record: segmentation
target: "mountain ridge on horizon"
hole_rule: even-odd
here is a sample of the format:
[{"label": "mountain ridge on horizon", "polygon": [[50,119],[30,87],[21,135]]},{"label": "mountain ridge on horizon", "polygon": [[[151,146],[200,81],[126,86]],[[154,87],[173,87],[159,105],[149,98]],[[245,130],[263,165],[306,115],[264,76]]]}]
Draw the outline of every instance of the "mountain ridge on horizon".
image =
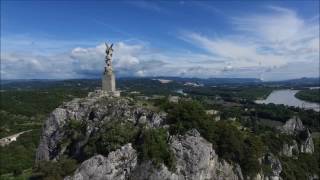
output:
[{"label": "mountain ridge on horizon", "polygon": [[[320,82],[320,76],[318,77],[307,77],[295,78],[280,80],[262,80],[258,78],[247,78],[227,77],[211,77],[207,78],[193,77],[189,77],[169,76],[147,76],[143,77],[135,76],[125,76],[121,77],[117,77],[116,79],[165,79],[172,80],[176,79],[195,80],[242,80],[252,80],[262,82],[276,82],[293,81],[305,79],[312,79],[316,80],[317,78]],[[34,78],[30,79],[1,79],[1,82],[6,81],[57,81],[76,80],[99,80],[102,78],[63,78],[59,79],[59,78],[54,79],[46,78],[41,79],[43,78],[35,79],[37,78]]]}]

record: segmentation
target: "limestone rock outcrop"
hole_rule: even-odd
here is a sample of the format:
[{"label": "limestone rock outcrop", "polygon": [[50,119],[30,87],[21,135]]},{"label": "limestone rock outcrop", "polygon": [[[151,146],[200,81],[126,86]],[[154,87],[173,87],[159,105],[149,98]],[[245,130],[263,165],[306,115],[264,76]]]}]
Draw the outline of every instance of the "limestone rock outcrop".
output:
[{"label": "limestone rock outcrop", "polygon": [[[159,180],[210,180],[222,180],[226,179],[231,180],[244,180],[241,168],[238,164],[228,162],[220,158],[213,148],[211,143],[204,139],[197,130],[193,129],[182,135],[177,135],[169,136],[167,142],[169,147],[172,151],[175,159],[175,169],[169,169],[163,163],[156,167],[151,160],[139,162],[138,157],[138,153],[134,147],[129,143],[114,151],[110,152],[105,156],[101,155],[95,155],[82,162],[73,174],[64,179],[69,180],[138,180],[142,179]],[[76,144],[71,156],[76,157],[83,147],[87,144],[90,137],[101,130],[103,125],[115,120],[123,122],[131,122],[137,127],[154,128],[168,128],[169,124],[165,124],[166,113],[156,113],[150,110],[137,105],[133,101],[128,98],[121,97],[116,97],[102,91],[91,92],[88,97],[81,99],[75,99],[62,105],[54,110],[49,116],[45,122],[42,132],[40,142],[36,155],[36,161],[44,161],[58,160],[65,150],[60,144],[68,134],[68,122],[74,121],[86,124],[83,134],[84,138],[81,138]],[[299,118],[291,118],[280,130],[284,133],[297,137],[299,137],[299,141],[293,140],[293,144],[283,144],[283,150],[280,154],[291,157],[296,150],[305,153],[313,153],[314,146],[309,129],[305,128]],[[271,170],[267,172],[261,172],[253,179],[276,180],[281,179],[280,174],[283,168],[277,156],[270,153],[266,153],[259,161],[264,166]]]},{"label": "limestone rock outcrop", "polygon": [[314,143],[309,129],[305,129],[307,130],[301,132],[300,137],[301,141],[300,142],[300,152],[303,153],[308,153],[312,154],[314,151]]},{"label": "limestone rock outcrop", "polygon": [[291,157],[298,154],[300,150],[299,149],[298,144],[296,140],[293,140],[292,143],[288,144],[290,143],[287,143],[283,144],[283,147],[281,152],[279,153],[282,155],[289,157]]},{"label": "limestone rock outcrop", "polygon": [[132,170],[136,167],[137,163],[137,155],[136,151],[132,147],[130,143],[129,143],[117,150],[109,153],[110,154],[106,157],[99,155],[94,156],[87,160],[83,162],[80,166],[75,172],[73,176],[66,177],[65,180],[104,180],[123,180],[128,179]]},{"label": "limestone rock outcrop", "polygon": [[[279,128],[281,132],[290,135],[295,136],[298,141],[298,145],[297,143],[298,148],[298,152],[303,153],[310,153],[310,154],[314,152],[314,143],[311,134],[310,130],[304,126],[301,120],[297,117],[292,117],[294,118],[289,119],[283,126]],[[284,145],[284,148],[282,153],[285,155],[292,156],[292,150],[296,150],[297,149],[295,144],[294,143],[292,147],[291,147]],[[294,142],[295,143],[296,143],[295,139]]]},{"label": "limestone rock outcrop", "polygon": [[282,132],[287,134],[294,135],[304,130],[305,130],[305,128],[302,122],[298,117],[295,116],[293,117],[286,121],[286,122],[280,129]]},{"label": "limestone rock outcrop", "polygon": [[191,130],[183,136],[173,136],[170,140],[169,144],[171,149],[172,149],[176,159],[176,167],[174,171],[170,171],[166,166],[162,164],[158,167],[154,166],[151,161],[147,161],[137,164],[137,154],[130,144],[125,145],[120,149],[114,152],[112,152],[106,157],[99,155],[93,157],[83,162],[73,176],[65,178],[67,180],[87,180],[91,179],[98,180],[106,179],[121,180],[125,179],[138,180],[142,179],[155,180],[161,180],[165,179],[170,180],[205,180],[209,179],[222,180],[226,179],[235,180],[242,180],[243,178],[240,166],[231,164],[219,158],[212,147],[213,145],[200,136],[199,132],[195,130]]},{"label": "limestone rock outcrop", "polygon": [[262,160],[262,164],[269,167],[271,171],[269,172],[264,172],[264,176],[263,174],[265,180],[278,180],[283,179],[280,176],[281,171],[282,173],[282,166],[280,160],[275,156],[271,153],[267,153],[263,158]]},{"label": "limestone rock outcrop", "polygon": [[200,136],[200,133],[196,130],[192,130],[181,136],[174,136],[171,140],[170,145],[175,155],[176,159],[176,173],[180,178],[178,179],[204,179],[228,179],[232,180],[243,179],[241,169],[236,165],[232,165],[225,161],[219,158],[212,146],[213,145]]},{"label": "limestone rock outcrop", "polygon": [[83,99],[77,98],[58,107],[50,114],[43,127],[39,145],[36,154],[36,161],[58,159],[59,155],[63,153],[63,149],[58,148],[59,143],[66,136],[66,126],[69,121],[74,120],[86,124],[85,138],[82,142],[78,142],[78,149],[80,149],[86,142],[91,134],[96,132],[102,124],[117,119],[115,120],[129,121],[135,124],[143,124],[150,128],[160,127],[166,114],[160,113],[156,113],[147,109],[133,105],[129,99],[125,98],[117,98],[101,92],[97,92],[89,95],[88,97]]}]

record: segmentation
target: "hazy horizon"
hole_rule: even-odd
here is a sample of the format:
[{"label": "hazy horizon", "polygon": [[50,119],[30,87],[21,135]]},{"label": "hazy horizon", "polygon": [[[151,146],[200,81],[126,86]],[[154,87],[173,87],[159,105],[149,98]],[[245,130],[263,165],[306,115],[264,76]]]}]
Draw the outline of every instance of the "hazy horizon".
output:
[{"label": "hazy horizon", "polygon": [[[258,78],[250,78],[232,77],[210,77],[206,78],[196,77],[187,77],[169,76],[146,76],[142,77],[138,76],[119,76],[121,77],[116,77],[116,79],[128,78],[151,78],[149,79],[156,78],[160,78],[166,79],[177,78],[196,79],[237,79],[245,79],[260,80],[263,82],[269,82],[286,81],[304,79],[320,79],[320,75],[319,77],[305,77],[289,79],[275,80],[262,80]],[[55,78],[57,79],[52,78],[32,79],[33,78],[27,79],[3,79],[1,80],[10,81],[28,81],[47,80],[54,81],[73,80],[101,80],[101,77],[96,77],[91,78]]]}]

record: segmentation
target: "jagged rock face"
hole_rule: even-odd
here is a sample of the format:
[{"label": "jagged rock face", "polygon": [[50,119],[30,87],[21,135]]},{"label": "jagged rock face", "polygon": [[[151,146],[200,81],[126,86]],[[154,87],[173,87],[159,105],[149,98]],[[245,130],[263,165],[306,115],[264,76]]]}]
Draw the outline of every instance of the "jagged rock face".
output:
[{"label": "jagged rock face", "polygon": [[[310,130],[303,125],[301,120],[297,117],[292,117],[294,118],[289,119],[280,129],[281,132],[287,134],[296,136],[300,139],[299,144],[298,152],[305,153],[313,153],[314,151],[314,145],[313,140],[311,135]],[[284,146],[283,152],[281,152],[285,155],[292,156],[292,151],[289,150],[291,149],[295,149],[296,151],[296,147],[295,145],[292,147],[288,147],[288,148]]]},{"label": "jagged rock face", "polygon": [[265,175],[265,176],[269,178],[268,179],[272,180],[276,180],[283,179],[280,176],[280,174],[282,170],[282,166],[280,160],[272,154],[271,153],[267,153],[264,158],[263,160],[263,164],[270,166],[271,170],[271,172],[270,173]]},{"label": "jagged rock face", "polygon": [[168,170],[168,169],[165,165],[161,164],[160,167],[155,167],[151,161],[146,161],[148,162],[142,162],[135,170],[131,175],[130,180],[180,180],[179,176],[172,172]]},{"label": "jagged rock face", "polygon": [[286,122],[282,127],[281,130],[283,133],[289,134],[291,135],[295,135],[301,131],[305,130],[305,128],[302,122],[299,117],[294,116],[296,117],[293,117],[287,121]]},{"label": "jagged rock face", "polygon": [[174,136],[171,141],[170,145],[175,155],[177,164],[176,169],[177,174],[181,177],[188,177],[185,179],[235,179],[243,179],[241,171],[236,173],[235,167],[223,160],[219,161],[218,156],[212,148],[212,144],[207,141],[201,137],[199,132],[195,130],[191,130],[183,136]]},{"label": "jagged rock face", "polygon": [[[100,155],[96,155],[87,160],[82,163],[72,176],[66,177],[67,180],[87,180],[91,179],[98,180],[122,180],[126,179],[135,180],[145,179],[156,180],[161,180],[165,179],[172,180],[206,180],[210,179],[217,180],[240,180],[244,179],[242,173],[240,166],[236,164],[231,164],[219,158],[211,144],[203,138],[197,130],[192,130],[183,135],[171,136],[168,142],[170,148],[174,154],[176,162],[175,170],[171,171],[163,164],[156,168],[151,161],[147,161],[138,163],[136,150],[129,144],[124,145],[120,149],[110,152],[107,157]],[[86,144],[90,136],[99,130],[103,124],[107,123],[113,120],[126,121],[131,122],[137,125],[144,124],[147,128],[168,127],[164,124],[165,114],[159,113],[155,113],[149,110],[135,106],[128,98],[117,98],[103,94],[91,94],[87,98],[81,99],[75,99],[57,108],[53,111],[45,122],[36,156],[36,161],[60,159],[59,157],[65,150],[58,145],[66,135],[66,125],[71,120],[85,122],[86,126],[85,138],[78,143],[77,148],[79,149]],[[314,150],[314,145],[312,140],[310,131],[302,125],[302,122],[297,118],[292,118],[281,128],[282,132],[292,135],[303,137],[301,142],[294,141],[293,145],[284,145],[282,155],[291,156],[295,150],[306,153],[312,153]],[[281,164],[278,158],[271,154],[266,154],[261,160],[262,164],[270,167],[271,172],[261,172],[254,179],[276,180],[281,179],[280,174],[282,170]]]},{"label": "jagged rock face", "polygon": [[218,156],[212,148],[212,144],[207,141],[201,137],[199,132],[195,130],[191,130],[183,136],[178,135],[172,137],[169,143],[172,150],[175,156],[176,162],[176,169],[174,173],[170,171],[163,165],[158,169],[152,166],[150,162],[146,162],[139,166],[136,170],[132,176],[132,179],[144,179],[161,180],[165,179],[174,180],[195,180],[193,179],[202,180],[211,179],[220,180],[227,179],[234,180],[243,179],[242,173],[240,167],[236,165],[234,166],[230,164],[223,160],[220,160]]},{"label": "jagged rock face", "polygon": [[[176,171],[172,172],[163,164],[159,167],[155,167],[151,161],[137,163],[137,154],[130,144],[128,144],[117,150],[109,153],[107,157],[100,155],[94,156],[82,163],[72,176],[65,178],[70,180],[105,179],[112,179],[116,180],[129,179],[150,179],[155,180],[170,179],[175,180],[200,179],[235,179],[233,180],[243,179],[240,167],[237,165],[232,165],[223,160],[220,160],[218,156],[212,148],[212,144],[207,141],[195,130],[191,130],[184,135],[172,136],[169,141],[169,145],[175,155],[176,161]],[[160,114],[135,106],[126,98],[117,98],[101,95],[90,94],[89,97],[82,99],[75,99],[62,105],[53,111],[45,122],[36,156],[36,161],[59,159],[59,155],[63,154],[64,149],[59,148],[59,144],[66,135],[68,121],[73,120],[81,122],[85,122],[86,126],[85,138],[77,146],[79,149],[86,144],[90,136],[98,130],[103,124],[113,120],[130,121],[137,125],[144,124],[150,128],[164,127],[163,120],[166,114]]]},{"label": "jagged rock face", "polygon": [[132,105],[129,99],[123,98],[117,98],[101,94],[95,95],[90,94],[89,97],[82,99],[78,98],[64,104],[53,111],[45,122],[36,155],[36,161],[45,160],[50,160],[59,158],[59,154],[63,154],[63,149],[58,149],[58,143],[62,140],[65,135],[66,129],[66,125],[70,120],[74,120],[86,123],[87,127],[85,134],[86,137],[83,142],[79,142],[79,149],[85,144],[89,136],[105,123],[112,120],[116,120],[129,121],[135,124],[144,124],[150,128],[160,127],[162,125],[165,114],[161,113],[158,114],[146,109]]},{"label": "jagged rock face", "polygon": [[282,155],[289,157],[291,157],[296,154],[299,153],[299,149],[298,144],[295,139],[294,141],[293,139],[292,144],[283,144],[283,147],[281,152],[279,153]]},{"label": "jagged rock face", "polygon": [[64,179],[71,180],[86,180],[90,179],[99,180],[106,179],[121,180],[125,179],[138,180],[144,179],[151,180],[195,180],[193,179],[202,180],[212,179],[217,180],[223,180],[227,179],[234,180],[243,179],[241,170],[239,166],[234,166],[223,160],[219,160],[218,156],[212,148],[212,144],[203,139],[195,129],[182,136],[174,136],[170,141],[170,147],[174,152],[176,159],[176,169],[173,173],[163,164],[159,167],[155,167],[152,162],[148,161],[137,164],[137,158],[135,150],[130,145],[126,145],[114,152],[112,152],[106,157],[99,155],[93,157],[88,160],[84,161],[76,171],[74,175]]},{"label": "jagged rock face", "polygon": [[[280,174],[282,171],[282,166],[280,160],[275,156],[271,153],[267,153],[260,159],[260,163],[264,166],[269,167],[271,171],[269,172],[261,172],[256,175],[253,179],[256,180],[282,180]],[[246,178],[249,179],[251,178]]]},{"label": "jagged rock face", "polygon": [[314,143],[310,132],[309,129],[304,130],[306,131],[300,132],[307,135],[302,139],[302,141],[300,143],[300,152],[303,153],[308,153],[312,154],[314,151]]},{"label": "jagged rock face", "polygon": [[84,161],[76,171],[73,176],[66,177],[65,180],[119,180],[123,180],[128,179],[131,172],[137,165],[137,155],[136,151],[132,147],[130,143],[129,143],[117,150],[109,153],[108,158],[101,155],[96,155],[85,161]]}]

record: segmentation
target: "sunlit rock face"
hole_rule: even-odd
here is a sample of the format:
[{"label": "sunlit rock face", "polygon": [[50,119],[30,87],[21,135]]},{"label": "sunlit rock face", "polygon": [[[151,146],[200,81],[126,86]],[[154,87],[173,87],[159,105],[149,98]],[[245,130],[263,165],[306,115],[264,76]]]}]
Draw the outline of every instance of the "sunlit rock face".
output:
[{"label": "sunlit rock face", "polygon": [[236,165],[232,165],[223,160],[219,158],[215,151],[212,147],[212,144],[205,140],[200,134],[197,130],[191,130],[183,136],[176,136],[172,137],[170,145],[175,155],[177,164],[176,167],[176,173],[180,178],[187,177],[186,179],[221,179],[232,179],[234,180],[239,179],[243,179],[241,169]]},{"label": "sunlit rock face", "polygon": [[59,143],[66,135],[67,125],[69,121],[74,120],[86,124],[86,132],[84,132],[85,138],[81,141],[79,141],[75,153],[79,152],[82,146],[88,141],[89,137],[99,130],[102,124],[107,123],[113,120],[120,120],[126,122],[131,122],[135,124],[142,124],[149,128],[154,128],[162,126],[166,113],[156,113],[147,109],[134,105],[130,99],[115,97],[102,91],[99,93],[91,94],[86,98],[80,99],[78,98],[64,104],[54,110],[49,116],[45,122],[40,139],[40,143],[37,150],[36,157],[36,161],[58,159],[61,154],[63,154],[64,149],[59,148]]},{"label": "sunlit rock face", "polygon": [[161,180],[165,179],[170,180],[205,180],[210,179],[223,180],[227,179],[234,180],[239,180],[243,179],[241,168],[237,165],[232,165],[223,160],[221,160],[212,148],[212,144],[208,142],[200,136],[199,132],[195,130],[191,130],[183,136],[172,136],[169,143],[170,147],[173,151],[176,159],[176,167],[174,171],[170,171],[163,163],[160,167],[155,167],[152,162],[148,161],[141,162],[139,165],[137,162],[137,154],[130,144],[128,144],[115,151],[111,152],[107,157],[100,155],[95,156],[83,162],[73,175],[65,178],[67,180],[90,180],[88,179],[101,180],[105,179],[108,180],[122,180],[126,179],[137,180],[145,179],[156,180]]},{"label": "sunlit rock face", "polygon": [[304,130],[305,130],[305,128],[302,122],[298,117],[295,116],[293,117],[287,121],[286,122],[280,129],[282,132],[287,134],[294,135]]},{"label": "sunlit rock face", "polygon": [[298,148],[298,153],[310,153],[310,154],[314,152],[314,143],[311,134],[310,130],[304,126],[301,120],[297,117],[292,117],[294,118],[289,119],[283,126],[278,129],[283,133],[297,137],[299,140],[297,143],[294,139],[292,146],[288,145],[284,145],[283,154],[288,156],[292,156],[292,154],[293,150],[297,150]]},{"label": "sunlit rock face", "polygon": [[80,166],[75,172],[73,176],[69,176],[64,179],[67,180],[103,180],[101,179],[108,180],[124,180],[129,178],[131,171],[133,171],[137,164],[137,155],[136,151],[132,147],[130,143],[123,146],[119,149],[115,151],[109,153],[107,157],[101,156],[103,155],[98,155],[94,156],[87,160],[83,162]]}]

